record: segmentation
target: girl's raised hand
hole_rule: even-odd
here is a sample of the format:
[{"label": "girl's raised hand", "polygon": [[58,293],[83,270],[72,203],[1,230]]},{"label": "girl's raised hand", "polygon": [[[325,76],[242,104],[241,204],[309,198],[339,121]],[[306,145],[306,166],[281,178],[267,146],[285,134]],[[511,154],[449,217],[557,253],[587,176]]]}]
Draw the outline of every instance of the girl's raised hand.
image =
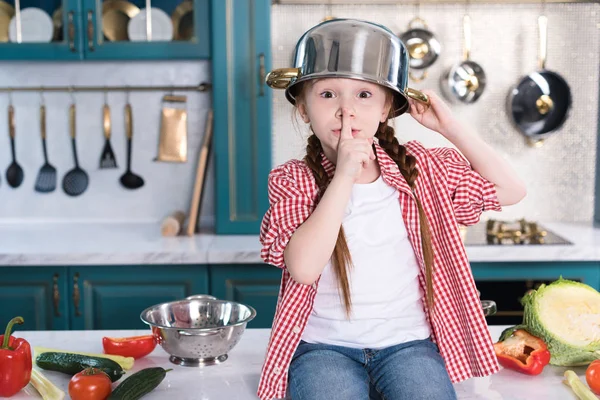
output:
[{"label": "girl's raised hand", "polygon": [[373,139],[353,138],[350,117],[348,109],[343,109],[341,121],[342,122],[341,131],[338,144],[337,155],[336,176],[340,175],[352,179],[353,183],[359,179],[363,169],[367,167],[369,162],[376,159],[372,147]]},{"label": "girl's raised hand", "polygon": [[409,98],[410,110],[410,115],[418,122],[427,128],[442,134],[445,135],[445,133],[454,120],[451,110],[437,94],[430,90],[423,90],[422,92],[430,98],[430,107],[426,109],[424,105],[417,101]]}]

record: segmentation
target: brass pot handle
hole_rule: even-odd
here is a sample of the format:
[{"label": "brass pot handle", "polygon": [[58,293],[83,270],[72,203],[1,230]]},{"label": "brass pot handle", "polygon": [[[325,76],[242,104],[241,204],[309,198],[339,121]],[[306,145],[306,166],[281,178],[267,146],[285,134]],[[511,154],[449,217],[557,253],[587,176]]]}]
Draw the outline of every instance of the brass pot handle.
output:
[{"label": "brass pot handle", "polygon": [[272,88],[277,89],[286,89],[290,84],[293,79],[300,77],[300,68],[280,68],[272,71],[266,76],[265,80],[267,85]]},{"label": "brass pot handle", "polygon": [[79,273],[75,273],[74,275],[73,282],[73,302],[75,310],[75,316],[81,316],[81,313],[79,309],[80,297],[79,282],[78,284],[79,277]]},{"label": "brass pot handle", "polygon": [[58,273],[55,273],[53,277],[53,297],[54,313],[55,317],[61,317],[59,305],[60,301],[60,294],[59,287],[58,283],[59,275]]},{"label": "brass pot handle", "polygon": [[429,96],[417,90],[410,88],[406,88],[405,92],[407,96],[421,103],[427,108],[430,106],[430,101]]}]

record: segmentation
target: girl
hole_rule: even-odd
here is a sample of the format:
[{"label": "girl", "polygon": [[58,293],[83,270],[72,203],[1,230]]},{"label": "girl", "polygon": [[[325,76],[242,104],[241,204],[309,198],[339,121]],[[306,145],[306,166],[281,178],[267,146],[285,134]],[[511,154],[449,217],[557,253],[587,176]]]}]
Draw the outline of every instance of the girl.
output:
[{"label": "girl", "polygon": [[[292,160],[272,170],[268,181],[270,205],[261,225],[262,259],[283,269],[282,284],[258,394],[261,399],[284,398],[288,393],[293,400],[344,399],[428,399],[443,400],[456,398],[452,382],[494,373],[499,369],[457,224],[476,224],[483,210],[500,210],[502,205],[515,204],[525,196],[524,186],[509,165],[486,144],[453,117],[449,108],[433,92],[428,92],[430,107],[404,97],[405,92],[374,78],[339,73],[335,74],[314,74],[288,87],[285,93],[311,131],[304,160]],[[448,148],[427,149],[415,141],[400,145],[387,121],[407,109],[418,123],[441,134],[461,151]],[[394,35],[378,25],[348,20],[336,20],[319,25],[334,24],[340,29],[353,24],[346,34],[365,24],[398,48],[404,47]],[[366,45],[363,54],[350,56],[349,65],[389,53],[385,46]],[[336,42],[336,60],[347,60],[343,41]],[[407,69],[402,53],[391,65]],[[303,55],[299,44],[295,59],[305,63],[310,57]],[[398,70],[398,77],[408,71]]]}]

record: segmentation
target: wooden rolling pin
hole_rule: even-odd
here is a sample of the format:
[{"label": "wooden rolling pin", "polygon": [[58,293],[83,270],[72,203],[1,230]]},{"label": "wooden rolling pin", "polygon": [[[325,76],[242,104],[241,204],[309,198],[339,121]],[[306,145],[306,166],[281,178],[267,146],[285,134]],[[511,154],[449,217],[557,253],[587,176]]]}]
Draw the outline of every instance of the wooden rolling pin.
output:
[{"label": "wooden rolling pin", "polygon": [[178,236],[183,228],[183,223],[185,219],[185,213],[181,211],[176,211],[171,215],[165,218],[161,225],[161,232],[162,236]]}]

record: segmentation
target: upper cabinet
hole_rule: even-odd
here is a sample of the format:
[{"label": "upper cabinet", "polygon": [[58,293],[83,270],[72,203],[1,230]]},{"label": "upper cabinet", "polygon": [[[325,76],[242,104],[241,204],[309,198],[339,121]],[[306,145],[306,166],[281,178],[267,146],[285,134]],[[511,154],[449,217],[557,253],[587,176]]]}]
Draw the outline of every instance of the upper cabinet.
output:
[{"label": "upper cabinet", "polygon": [[210,59],[210,0],[12,0],[0,0],[0,60],[70,60],[74,59],[115,60]]},{"label": "upper cabinet", "polygon": [[212,4],[212,62],[214,117],[215,184],[215,205],[216,221],[215,228],[217,234],[257,234],[264,214],[268,206],[267,180],[271,165],[271,89],[265,86],[265,76],[271,67],[270,34],[270,14],[271,0],[214,0]]}]

